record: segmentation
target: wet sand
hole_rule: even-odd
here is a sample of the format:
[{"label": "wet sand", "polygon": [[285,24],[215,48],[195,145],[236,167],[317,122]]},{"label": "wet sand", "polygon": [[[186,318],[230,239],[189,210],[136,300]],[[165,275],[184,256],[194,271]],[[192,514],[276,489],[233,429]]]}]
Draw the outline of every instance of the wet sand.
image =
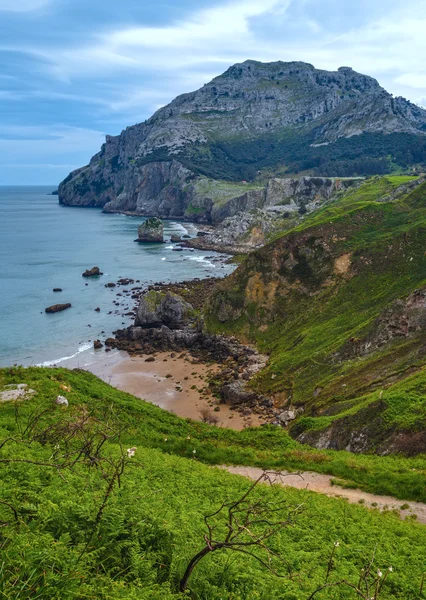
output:
[{"label": "wet sand", "polygon": [[[206,380],[209,374],[218,369],[218,365],[207,365],[194,360],[189,353],[175,353],[165,352],[147,356],[131,356],[121,351],[113,351],[109,353],[99,352],[91,352],[90,359],[85,360],[83,364],[70,361],[61,365],[68,368],[79,367],[88,370],[110,385],[152,403],[181,417],[202,420],[201,411],[207,410],[211,416],[218,419],[217,425],[237,430],[262,424],[263,420],[256,415],[244,417],[222,404],[211,394]],[[148,363],[145,359],[154,357],[154,361]],[[216,406],[220,409],[215,411]]]}]

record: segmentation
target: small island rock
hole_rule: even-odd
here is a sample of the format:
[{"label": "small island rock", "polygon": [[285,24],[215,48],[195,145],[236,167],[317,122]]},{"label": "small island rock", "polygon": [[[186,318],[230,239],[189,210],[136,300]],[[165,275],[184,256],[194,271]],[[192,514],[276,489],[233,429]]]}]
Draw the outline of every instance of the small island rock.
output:
[{"label": "small island rock", "polygon": [[103,345],[100,340],[95,340],[93,345],[94,347],[94,349],[99,349],[103,348]]},{"label": "small island rock", "polygon": [[163,238],[164,230],[164,226],[161,220],[156,217],[152,217],[147,219],[143,224],[139,226],[138,231],[138,237],[136,241],[143,243],[155,242],[156,243],[161,243],[165,240]]},{"label": "small island rock", "polygon": [[57,304],[47,307],[45,310],[46,313],[54,313],[62,311],[67,309],[71,307],[71,303],[66,303],[62,304]]},{"label": "small island rock", "polygon": [[91,277],[103,275],[98,266],[95,266],[91,269],[89,269],[85,271],[82,275],[84,277]]}]

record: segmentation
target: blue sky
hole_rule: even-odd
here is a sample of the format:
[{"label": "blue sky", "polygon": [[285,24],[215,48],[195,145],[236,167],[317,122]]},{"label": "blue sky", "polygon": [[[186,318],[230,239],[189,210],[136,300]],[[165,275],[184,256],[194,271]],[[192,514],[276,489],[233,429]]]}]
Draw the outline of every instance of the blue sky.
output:
[{"label": "blue sky", "polygon": [[106,133],[117,134],[125,127],[143,120],[180,93],[196,89],[233,64],[249,58],[259,60],[303,60],[321,68],[334,70],[341,66],[351,66],[356,70],[376,77],[387,90],[426,107],[426,16],[424,0],[285,0],[184,0],[0,0],[0,184],[57,184],[72,169],[87,163],[103,142]]}]

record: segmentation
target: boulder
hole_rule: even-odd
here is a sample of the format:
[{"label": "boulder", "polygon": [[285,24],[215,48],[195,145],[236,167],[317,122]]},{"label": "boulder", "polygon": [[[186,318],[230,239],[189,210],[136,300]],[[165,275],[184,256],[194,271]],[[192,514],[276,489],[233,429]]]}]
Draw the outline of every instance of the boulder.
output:
[{"label": "boulder", "polygon": [[162,243],[164,240],[163,236],[164,232],[164,226],[161,220],[156,217],[152,217],[147,219],[143,224],[139,226],[138,231],[138,237],[136,241],[142,243]]},{"label": "boulder", "polygon": [[303,406],[298,408],[290,408],[283,411],[278,415],[278,420],[282,425],[287,426],[291,421],[295,420],[298,416],[304,412]]},{"label": "boulder", "polygon": [[113,288],[116,287],[116,283],[112,282],[107,282],[109,283],[105,284],[105,287],[109,288]]},{"label": "boulder", "polygon": [[240,380],[236,380],[223,386],[221,390],[221,396],[225,403],[232,407],[243,405],[246,406],[255,406],[257,402],[258,398],[256,393],[248,388],[244,382]]},{"label": "boulder", "polygon": [[62,289],[60,288],[53,288],[53,292],[62,292]]},{"label": "boulder", "polygon": [[172,233],[170,240],[172,243],[176,243],[181,241],[181,236],[173,234]]},{"label": "boulder", "polygon": [[45,310],[46,313],[54,313],[66,310],[72,306],[71,303],[65,303],[63,304],[57,304],[47,307]]},{"label": "boulder", "polygon": [[95,266],[91,269],[89,269],[85,271],[82,275],[84,277],[91,277],[103,275],[98,266]]},{"label": "boulder", "polygon": [[55,404],[58,404],[56,405],[68,407],[69,403],[66,397],[60,395],[56,397]]},{"label": "boulder", "polygon": [[103,345],[100,340],[95,340],[93,344],[94,348],[95,349],[99,349],[103,348]]},{"label": "boulder", "polygon": [[165,325],[170,329],[181,329],[195,321],[195,312],[192,306],[179,296],[170,292],[164,293],[152,290],[141,297],[134,326],[140,326],[144,328],[156,328]]}]

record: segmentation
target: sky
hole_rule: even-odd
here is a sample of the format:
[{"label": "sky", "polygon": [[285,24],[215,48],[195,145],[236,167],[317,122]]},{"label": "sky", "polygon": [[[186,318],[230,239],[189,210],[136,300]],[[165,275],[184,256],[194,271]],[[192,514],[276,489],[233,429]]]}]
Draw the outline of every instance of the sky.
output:
[{"label": "sky", "polygon": [[233,64],[249,59],[265,61],[306,61],[318,68],[333,70],[345,65],[375,77],[386,90],[426,107],[426,19],[425,0],[265,0],[6,0],[0,0],[0,185],[58,184],[70,171],[85,164],[99,149],[107,134],[115,135],[128,126],[144,120],[179,94],[197,89]]}]

